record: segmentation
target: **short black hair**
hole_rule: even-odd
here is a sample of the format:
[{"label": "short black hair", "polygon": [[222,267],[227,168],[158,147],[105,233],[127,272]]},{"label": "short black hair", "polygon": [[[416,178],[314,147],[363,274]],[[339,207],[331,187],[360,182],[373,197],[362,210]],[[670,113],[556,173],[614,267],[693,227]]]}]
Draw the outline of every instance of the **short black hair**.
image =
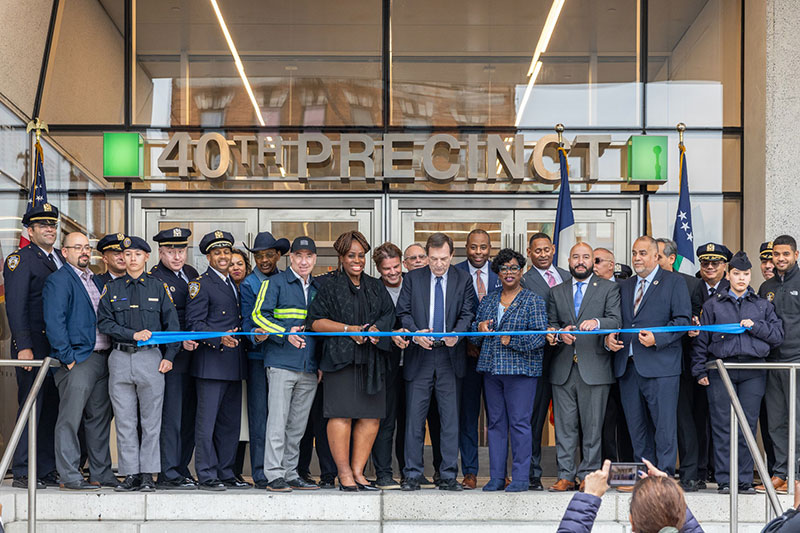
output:
[{"label": "short black hair", "polygon": [[551,238],[548,234],[541,232],[537,232],[532,235],[529,239],[528,246],[532,246],[533,241],[539,239],[545,239],[552,243],[552,239]]},{"label": "short black hair", "polygon": [[526,260],[524,256],[512,249],[508,248],[504,248],[499,251],[492,262],[491,269],[497,274],[499,275],[500,267],[510,262],[511,260],[516,259],[521,269],[525,266]]},{"label": "short black hair", "polygon": [[466,238],[466,242],[469,242],[470,237],[474,235],[482,235],[486,236],[489,241],[491,242],[491,238],[489,234],[486,230],[479,228],[475,228],[469,232]]},{"label": "short black hair", "polygon": [[454,250],[454,246],[452,238],[448,235],[444,233],[438,232],[429,236],[425,245],[425,252],[429,255],[430,248],[438,248],[442,247],[446,244],[448,245],[450,254],[452,254]]},{"label": "short black hair", "polygon": [[773,240],[773,247],[779,245],[789,245],[792,251],[793,252],[797,251],[797,245],[796,241],[792,236],[788,235],[781,235]]}]

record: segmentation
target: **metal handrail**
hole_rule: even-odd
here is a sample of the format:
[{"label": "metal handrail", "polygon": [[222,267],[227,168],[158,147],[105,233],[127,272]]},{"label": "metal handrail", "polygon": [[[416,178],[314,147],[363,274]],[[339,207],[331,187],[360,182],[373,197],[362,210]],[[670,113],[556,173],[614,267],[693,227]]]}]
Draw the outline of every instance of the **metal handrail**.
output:
[{"label": "metal handrail", "polygon": [[19,417],[15,425],[5,451],[0,462],[0,480],[4,479],[9,468],[26,422],[28,425],[28,524],[27,529],[29,533],[34,533],[36,529],[36,491],[38,480],[37,471],[37,442],[36,399],[49,369],[52,366],[58,366],[59,362],[47,356],[44,360],[0,360],[0,366],[17,367],[40,367],[38,371],[32,387],[20,411]]},{"label": "metal handrail", "polygon": [[706,369],[718,371],[728,393],[731,404],[730,439],[730,465],[729,469],[730,479],[729,485],[730,503],[730,532],[738,531],[738,438],[737,425],[741,430],[748,448],[753,458],[768,497],[768,501],[775,516],[780,516],[783,512],[774,487],[770,482],[770,478],[764,458],[760,454],[755,438],[750,428],[738,397],[728,374],[728,370],[789,370],[789,376],[789,432],[787,471],[788,494],[794,494],[796,442],[796,370],[800,367],[800,363],[741,363],[725,362],[722,358],[707,363]]}]

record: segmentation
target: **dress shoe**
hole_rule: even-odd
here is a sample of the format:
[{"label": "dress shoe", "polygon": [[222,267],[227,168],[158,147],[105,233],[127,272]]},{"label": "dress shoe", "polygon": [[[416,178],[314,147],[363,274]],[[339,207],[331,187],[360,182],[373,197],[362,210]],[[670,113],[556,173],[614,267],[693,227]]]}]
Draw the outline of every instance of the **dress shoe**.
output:
[{"label": "dress shoe", "polygon": [[59,486],[60,490],[67,491],[95,491],[100,489],[100,484],[94,484],[82,479],[77,481],[62,483]]},{"label": "dress shoe", "polygon": [[694,480],[681,480],[679,484],[684,492],[698,492],[698,482]]},{"label": "dress shoe", "polygon": [[156,488],[153,480],[153,476],[151,474],[143,473],[141,476],[140,489],[138,489],[142,492],[155,492]]},{"label": "dress shoe", "polygon": [[722,482],[724,483],[719,483],[718,486],[717,493],[725,495],[730,494],[730,488],[729,483]]},{"label": "dress shoe", "polygon": [[302,475],[298,474],[298,477],[307,483],[317,485],[317,482],[313,479],[309,473],[305,473]]},{"label": "dress shoe", "polygon": [[234,474],[234,479],[242,483],[246,483],[246,482],[242,476],[240,475],[242,474]]},{"label": "dress shoe", "polygon": [[511,481],[512,480],[508,477],[505,477],[504,484],[504,488],[508,487],[510,485]]},{"label": "dress shoe", "polygon": [[60,486],[57,472],[54,471],[38,479],[46,485],[44,486],[51,487],[58,487]]},{"label": "dress shoe", "polygon": [[189,478],[178,478],[170,480],[165,480],[157,483],[155,487],[159,490],[167,490],[182,491],[197,490],[197,484]]},{"label": "dress shoe", "polygon": [[571,491],[575,489],[575,483],[571,481],[564,479],[559,479],[555,484],[548,488],[548,492],[562,492]]},{"label": "dress shoe", "polygon": [[319,482],[318,481],[318,486],[322,489],[335,489],[335,480],[333,479],[327,479],[321,478]]},{"label": "dress shoe", "polygon": [[200,490],[217,492],[226,491],[226,486],[219,480],[215,479],[211,479],[206,481],[198,483],[198,489]]},{"label": "dress shoe", "polygon": [[221,482],[227,489],[236,490],[244,490],[252,488],[253,485],[243,480],[239,480],[234,477],[226,480],[221,480]]},{"label": "dress shoe", "polygon": [[[13,478],[12,485],[13,489],[14,488],[28,489],[28,480],[27,476],[18,476]],[[47,485],[40,480],[36,480],[36,489],[45,489]]]},{"label": "dress shoe", "polygon": [[634,486],[632,485],[623,485],[621,486],[617,486],[615,487],[618,492],[625,493],[632,493],[633,491]]},{"label": "dress shoe", "polygon": [[434,481],[427,479],[424,475],[419,477],[418,481],[421,488],[429,489],[430,488],[436,488],[438,485],[438,478]]},{"label": "dress shoe", "polygon": [[138,474],[134,475],[128,475],[124,480],[113,489],[117,492],[127,492],[138,491],[141,485],[141,477]]},{"label": "dress shoe", "polygon": [[441,476],[439,471],[435,471],[432,480],[435,487],[439,487],[439,486],[441,482]]},{"label": "dress shoe", "polygon": [[438,488],[443,491],[448,491],[459,492],[464,490],[461,484],[457,482],[458,481],[454,478],[450,479],[444,479],[440,480]]},{"label": "dress shoe", "polygon": [[312,480],[311,482],[307,481],[300,477],[287,481],[288,485],[294,490],[319,490],[320,487]]},{"label": "dress shoe", "polygon": [[371,483],[367,484],[362,484],[356,481],[356,485],[359,491],[380,491],[381,489],[375,486]]},{"label": "dress shoe", "polygon": [[512,481],[505,487],[505,492],[528,492],[528,481]]},{"label": "dress shoe", "polygon": [[495,491],[500,491],[505,488],[505,484],[503,479],[495,478],[490,478],[488,483],[482,487],[482,491],[490,492]]},{"label": "dress shoe", "polygon": [[401,485],[391,477],[384,477],[377,479],[374,485],[382,490],[399,490],[401,487]]},{"label": "dress shoe", "polygon": [[268,482],[267,486],[267,490],[271,492],[292,492],[292,488],[285,479],[281,477]]},{"label": "dress shoe", "polygon": [[463,489],[468,490],[472,490],[476,488],[477,484],[477,477],[473,474],[465,474],[463,480],[461,484]]},{"label": "dress shoe", "polygon": [[254,482],[254,487],[257,489],[264,490],[268,488],[268,481],[264,480],[258,480]]},{"label": "dress shoe", "polygon": [[421,489],[421,484],[419,478],[408,478],[402,481],[401,488],[402,491],[417,491]]},{"label": "dress shoe", "polygon": [[540,478],[536,477],[535,478],[531,478],[529,482],[528,490],[537,491],[543,491],[544,489]]},{"label": "dress shoe", "polygon": [[585,480],[581,480],[580,484],[579,485],[578,491],[580,492],[584,492],[585,486]]},{"label": "dress shoe", "polygon": [[697,483],[697,489],[700,490],[706,490],[707,488],[707,486],[706,481],[702,480],[699,480]]},{"label": "dress shoe", "polygon": [[[774,475],[771,479],[772,484],[778,494],[788,494],[788,486],[786,481]],[[764,484],[755,487],[756,493],[767,493]]]},{"label": "dress shoe", "polygon": [[339,489],[340,491],[349,492],[358,492],[359,489],[357,484],[353,485],[344,485],[339,477],[338,479]]},{"label": "dress shoe", "polygon": [[741,494],[745,494],[749,495],[756,494],[755,488],[754,488],[752,483],[739,483],[738,486],[738,493]]}]

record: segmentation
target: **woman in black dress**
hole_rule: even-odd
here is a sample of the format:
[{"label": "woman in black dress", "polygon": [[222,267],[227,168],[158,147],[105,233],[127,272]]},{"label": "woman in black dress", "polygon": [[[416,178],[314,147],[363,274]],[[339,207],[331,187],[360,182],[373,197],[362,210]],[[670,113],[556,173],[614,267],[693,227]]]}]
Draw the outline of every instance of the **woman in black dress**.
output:
[{"label": "woman in black dress", "polygon": [[[325,418],[329,419],[327,429],[330,448],[338,469],[340,491],[379,490],[368,483],[363,472],[379,428],[380,420],[386,416],[385,377],[391,338],[355,335],[325,337],[320,367],[323,373],[325,391],[323,409]],[[366,263],[365,254],[371,249],[364,236],[359,231],[350,231],[339,236],[333,246],[339,255],[341,266],[320,289],[309,307],[307,323],[313,331],[328,332],[390,331],[395,321],[394,305],[382,282],[363,273]]]}]

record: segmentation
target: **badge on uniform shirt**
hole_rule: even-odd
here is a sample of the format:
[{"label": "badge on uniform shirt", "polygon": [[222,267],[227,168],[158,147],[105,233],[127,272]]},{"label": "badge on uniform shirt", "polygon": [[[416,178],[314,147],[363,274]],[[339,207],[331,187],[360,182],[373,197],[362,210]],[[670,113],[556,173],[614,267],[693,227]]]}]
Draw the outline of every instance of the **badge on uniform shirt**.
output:
[{"label": "badge on uniform shirt", "polygon": [[200,287],[200,283],[194,281],[189,283],[188,288],[190,298],[192,299],[199,293]]},{"label": "badge on uniform shirt", "polygon": [[773,301],[775,296],[774,292],[768,292],[766,295],[767,300],[771,302]]},{"label": "badge on uniform shirt", "polygon": [[177,289],[173,286],[169,286],[169,290],[172,292],[175,292],[176,290]]},{"label": "badge on uniform shirt", "polygon": [[12,271],[14,271],[19,264],[21,259],[19,255],[15,254],[11,254],[7,259],[7,264],[8,268]]},{"label": "badge on uniform shirt", "polygon": [[170,287],[165,283],[163,283],[166,293],[172,303],[174,304],[174,302],[172,296],[170,292]]}]

